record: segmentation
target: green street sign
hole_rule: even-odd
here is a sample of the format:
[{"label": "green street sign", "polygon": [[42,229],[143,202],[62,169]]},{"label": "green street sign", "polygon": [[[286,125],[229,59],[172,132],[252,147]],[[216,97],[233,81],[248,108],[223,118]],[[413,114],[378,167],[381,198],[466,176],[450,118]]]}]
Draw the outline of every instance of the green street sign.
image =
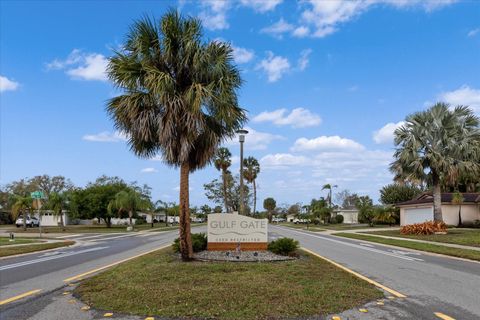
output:
[{"label": "green street sign", "polygon": [[36,192],[31,192],[31,197],[34,199],[40,199],[44,198],[44,195],[42,191],[34,191]]}]

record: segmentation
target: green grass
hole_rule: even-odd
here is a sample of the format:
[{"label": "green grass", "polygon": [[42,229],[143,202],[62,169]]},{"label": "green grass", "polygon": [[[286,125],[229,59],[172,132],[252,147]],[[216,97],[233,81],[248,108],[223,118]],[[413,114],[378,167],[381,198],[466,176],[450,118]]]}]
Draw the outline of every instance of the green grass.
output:
[{"label": "green grass", "polygon": [[375,299],[383,297],[383,293],[371,285],[318,258],[303,253],[300,260],[270,263],[195,262],[181,262],[171,249],[167,248],[122,264],[82,282],[75,292],[84,302],[97,309],[137,315],[195,319],[199,318],[218,319],[271,319],[315,316],[335,313],[358,306]]},{"label": "green grass", "polygon": [[480,251],[464,249],[461,249],[432,244],[424,243],[413,241],[402,240],[383,238],[370,235],[361,234],[355,233],[336,233],[334,235],[348,238],[362,240],[384,244],[407,248],[412,249],[429,252],[447,255],[457,257],[480,261]]},{"label": "green grass", "polygon": [[25,238],[15,238],[15,241],[10,241],[8,237],[0,237],[0,246],[9,245],[23,244],[32,243],[36,243],[41,242],[41,241],[37,239]]},{"label": "green grass", "polygon": [[390,227],[387,225],[376,225],[372,226],[364,225],[359,225],[341,224],[331,224],[327,225],[321,225],[321,227],[330,230],[340,230],[338,231],[345,230],[354,230],[359,229],[378,228],[383,228]]},{"label": "green grass", "polygon": [[0,248],[0,257],[2,257],[14,255],[27,253],[46,250],[50,249],[63,247],[68,246],[74,244],[74,241],[66,241],[64,242],[60,242],[40,244],[35,244],[24,246],[16,246],[4,247]]},{"label": "green grass", "polygon": [[276,225],[283,226],[292,228],[305,230],[317,232],[325,231],[325,229],[319,228],[317,225],[309,224],[307,230],[307,224],[303,224],[285,223],[281,223],[277,224],[273,224]]},{"label": "green grass", "polygon": [[[126,232],[127,226],[123,226],[113,225],[109,228],[105,225],[69,225],[64,228],[65,230],[61,227],[42,227],[42,233],[107,233],[113,233]],[[160,231],[165,230],[165,231],[178,229],[178,225],[174,226],[170,226],[166,227],[164,223],[156,223],[153,228],[148,224],[137,225],[134,227],[134,231],[146,231],[151,230]],[[22,227],[18,228],[14,227],[8,228],[7,232],[10,231],[17,233],[39,233],[39,228],[28,228],[25,232]],[[205,224],[192,224],[192,228],[194,226],[204,225]]]},{"label": "green grass", "polygon": [[457,228],[453,229],[448,229],[448,233],[444,235],[405,235],[401,234],[399,230],[380,231],[368,232],[368,234],[373,234],[413,239],[446,243],[480,247],[480,229],[464,229]]}]

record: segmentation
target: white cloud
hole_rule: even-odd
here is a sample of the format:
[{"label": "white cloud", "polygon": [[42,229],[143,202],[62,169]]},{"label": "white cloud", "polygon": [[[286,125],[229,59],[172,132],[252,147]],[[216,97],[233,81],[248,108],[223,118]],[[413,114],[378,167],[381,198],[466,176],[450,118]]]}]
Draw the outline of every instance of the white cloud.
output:
[{"label": "white cloud", "polygon": [[470,30],[467,34],[468,37],[474,37],[476,35],[480,32],[480,28],[478,28]]},{"label": "white cloud", "polygon": [[240,0],[240,3],[244,6],[253,8],[255,11],[263,13],[269,11],[273,10],[284,0]]},{"label": "white cloud", "polygon": [[[263,150],[267,148],[268,144],[276,140],[281,140],[285,138],[281,136],[264,132],[257,131],[254,129],[249,127],[245,127],[245,129],[250,132],[246,136],[245,140],[244,147],[249,150]],[[227,142],[226,141],[226,145],[233,146],[238,146],[239,144],[238,139],[238,135],[231,140]]]},{"label": "white cloud", "polygon": [[0,92],[10,91],[14,91],[19,88],[19,83],[13,80],[8,79],[7,77],[1,76],[0,77]]},{"label": "white cloud", "polygon": [[438,96],[438,100],[444,102],[451,104],[452,106],[463,105],[471,107],[475,112],[480,112],[480,89],[472,88],[466,85],[464,85],[458,89],[451,91],[443,92]]},{"label": "white cloud", "polygon": [[279,80],[286,72],[290,71],[290,64],[288,59],[280,56],[276,56],[271,52],[267,52],[267,58],[263,59],[260,63],[256,68],[262,70],[266,73],[268,78],[268,82],[275,82]]},{"label": "white cloud", "polygon": [[158,172],[158,170],[152,167],[146,167],[148,168],[143,168],[141,171],[141,173],[154,173]]},{"label": "white cloud", "polygon": [[107,70],[108,60],[104,55],[97,53],[85,53],[78,49],[74,49],[65,60],[56,59],[51,62],[46,64],[47,70],[65,70],[65,73],[74,79],[107,81],[106,68]]},{"label": "white cloud", "polygon": [[399,121],[401,122],[393,123],[388,123],[384,126],[378,130],[373,133],[373,139],[377,144],[392,143],[394,139],[394,131],[405,123],[404,121]]},{"label": "white cloud", "polygon": [[287,22],[282,18],[279,21],[268,27],[261,29],[260,32],[272,35],[276,37],[280,37],[281,38],[284,33],[292,31],[295,29],[295,26]]},{"label": "white cloud", "polygon": [[119,131],[116,131],[112,133],[108,131],[104,131],[97,134],[84,135],[82,138],[83,140],[95,142],[119,142],[126,141],[128,140],[128,136],[126,134]]},{"label": "white cloud", "polygon": [[292,35],[295,37],[301,38],[306,37],[309,33],[310,31],[308,27],[304,26],[299,26],[293,30]]},{"label": "white cloud", "polygon": [[253,122],[271,122],[276,125],[282,126],[285,125],[289,125],[295,128],[301,128],[315,126],[319,125],[322,121],[320,116],[311,112],[307,109],[303,108],[295,108],[289,114],[287,109],[283,108],[272,111],[266,111],[262,112],[253,118]]},{"label": "white cloud", "polygon": [[162,161],[164,160],[162,156],[161,155],[157,155],[153,157],[148,160],[155,161]]},{"label": "white cloud", "polygon": [[306,49],[301,52],[300,57],[298,60],[297,65],[298,65],[298,69],[301,71],[306,70],[304,69],[308,66],[309,60],[309,55],[311,54],[312,50],[310,49]]},{"label": "white cloud", "polygon": [[203,0],[202,3],[203,10],[200,12],[199,16],[203,23],[204,27],[210,30],[221,30],[229,28],[229,24],[227,21],[227,12],[230,8],[232,2],[229,1],[207,0]]},{"label": "white cloud", "polygon": [[315,29],[313,33],[313,37],[324,37],[335,32],[341,24],[349,21],[360,15],[376,5],[389,5],[401,9],[415,7],[420,7],[428,12],[456,2],[456,0],[367,0],[350,1],[336,0],[324,1],[312,0],[307,0],[302,3],[305,8],[302,13],[302,22],[312,25]]},{"label": "white cloud", "polygon": [[303,156],[298,156],[287,153],[278,153],[276,154],[270,154],[265,156],[261,158],[260,162],[262,166],[269,167],[278,167],[282,168],[286,166],[292,166],[305,165],[309,162],[307,158]]},{"label": "white cloud", "polygon": [[347,150],[352,151],[357,150],[365,150],[364,146],[351,139],[343,138],[336,136],[321,136],[313,139],[301,138],[297,139],[291,149],[293,151],[322,151],[331,150]]},{"label": "white cloud", "polygon": [[233,53],[234,61],[238,64],[240,64],[247,63],[253,59],[254,55],[254,51],[245,48],[237,47],[233,46]]}]

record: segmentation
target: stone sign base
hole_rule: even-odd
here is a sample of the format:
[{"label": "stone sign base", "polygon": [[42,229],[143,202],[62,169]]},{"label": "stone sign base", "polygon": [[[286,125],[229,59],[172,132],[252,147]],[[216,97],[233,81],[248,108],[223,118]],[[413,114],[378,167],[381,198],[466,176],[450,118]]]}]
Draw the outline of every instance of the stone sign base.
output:
[{"label": "stone sign base", "polygon": [[[238,243],[228,242],[208,242],[207,249],[207,250],[212,251],[235,251],[238,247]],[[258,251],[267,250],[268,244],[267,242],[242,242],[240,243],[240,247],[239,249],[242,251]]]}]

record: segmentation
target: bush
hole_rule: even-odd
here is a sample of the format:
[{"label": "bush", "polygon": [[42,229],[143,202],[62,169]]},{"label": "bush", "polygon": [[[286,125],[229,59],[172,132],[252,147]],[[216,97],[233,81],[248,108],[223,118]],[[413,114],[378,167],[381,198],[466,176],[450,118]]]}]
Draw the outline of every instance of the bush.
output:
[{"label": "bush", "polygon": [[[207,249],[207,236],[203,233],[199,233],[197,234],[192,234],[192,242],[193,252],[198,252],[203,251]],[[176,237],[173,244],[173,248],[174,252],[180,252],[180,239]]]},{"label": "bush", "polygon": [[403,226],[400,230],[401,234],[405,234],[407,235],[411,234],[418,235],[430,235],[439,232],[447,232],[447,226],[444,222],[428,221],[426,222]]},{"label": "bush", "polygon": [[343,223],[344,219],[343,215],[336,215],[335,220],[338,224],[339,224]]},{"label": "bush", "polygon": [[299,242],[293,239],[289,238],[280,238],[269,243],[268,248],[268,250],[276,254],[278,254],[286,256],[292,255],[299,246]]}]

